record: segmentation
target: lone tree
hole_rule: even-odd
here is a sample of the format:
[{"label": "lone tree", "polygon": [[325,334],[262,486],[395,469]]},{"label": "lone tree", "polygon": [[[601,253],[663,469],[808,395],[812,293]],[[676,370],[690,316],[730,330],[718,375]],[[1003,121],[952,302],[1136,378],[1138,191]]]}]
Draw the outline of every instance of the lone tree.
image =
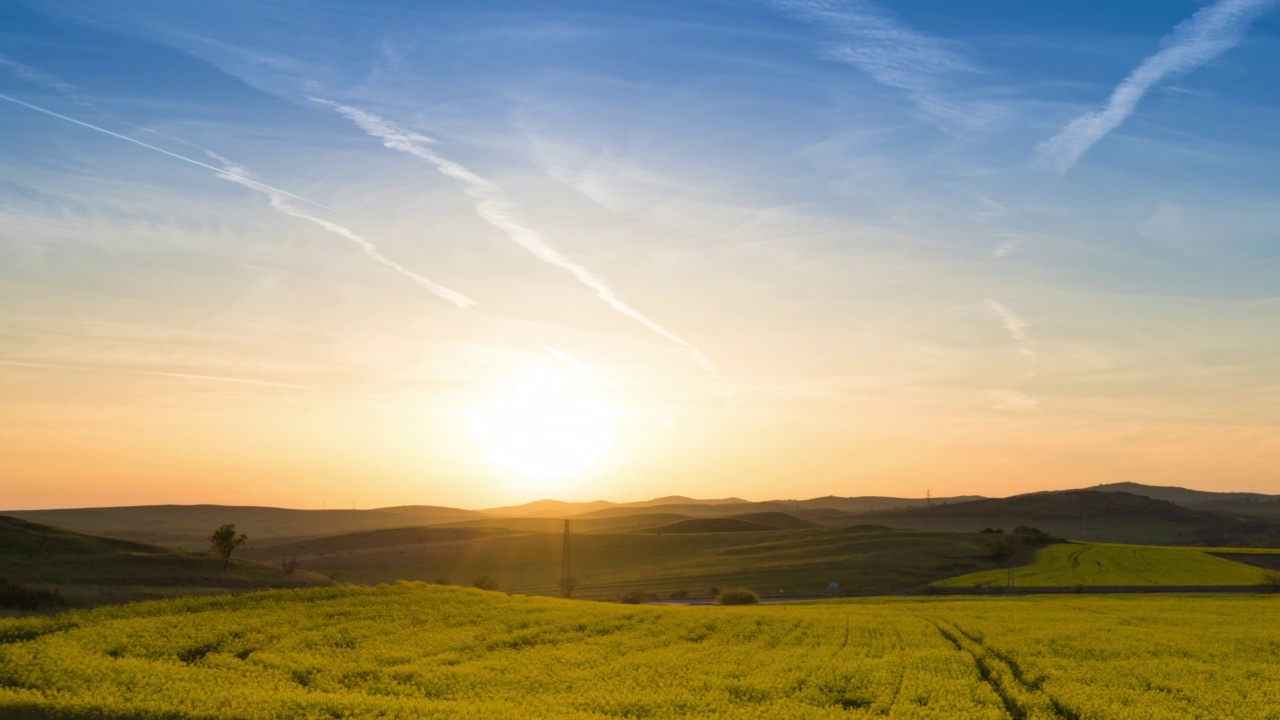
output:
[{"label": "lone tree", "polygon": [[231,556],[235,549],[247,540],[247,535],[241,533],[237,535],[234,524],[223,524],[211,536],[212,547],[215,554],[223,558],[223,570],[227,568]]}]

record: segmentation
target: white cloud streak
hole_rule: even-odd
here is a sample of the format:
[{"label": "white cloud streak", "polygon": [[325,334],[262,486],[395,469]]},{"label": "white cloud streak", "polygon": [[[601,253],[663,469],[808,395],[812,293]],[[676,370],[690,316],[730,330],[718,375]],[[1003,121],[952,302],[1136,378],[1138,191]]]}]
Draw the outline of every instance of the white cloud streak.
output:
[{"label": "white cloud streak", "polygon": [[312,387],[300,385],[234,377],[186,373],[143,370],[124,368],[112,368],[71,365],[0,360],[0,366],[18,367],[38,369],[93,372],[123,373],[171,378],[199,380],[298,390],[316,390]]},{"label": "white cloud streak", "polygon": [[860,69],[878,83],[905,91],[920,108],[933,115],[954,120],[963,118],[963,114],[943,99],[939,83],[943,78],[954,73],[976,71],[974,65],[954,49],[953,44],[912,29],[866,0],[771,0],[774,7],[790,15],[817,23],[845,41],[829,50],[829,57]]},{"label": "white cloud streak", "polygon": [[[246,168],[212,151],[181,139],[169,138],[201,150],[221,164],[220,168],[177,154],[121,134],[0,94],[1,98],[28,108],[135,144],[143,147],[214,171],[217,176],[266,195],[273,207],[290,216],[310,222],[357,244],[372,259],[408,277],[430,292],[464,309],[475,305],[475,301],[406,268],[382,254],[376,245],[342,225],[311,215],[289,204],[287,198],[303,201],[309,204],[328,209],[322,204],[250,178]],[[7,67],[24,80],[58,91],[85,106],[100,112],[97,107],[82,98],[74,86],[27,66],[0,55],[0,66]]]},{"label": "white cloud streak", "polygon": [[[191,158],[187,157],[101,127],[11,97],[0,93],[1,99],[79,126],[84,127],[165,155],[215,172],[220,175],[225,174],[225,170]],[[257,181],[246,179],[246,182],[256,187],[316,206],[333,210],[317,202],[269,185]]]},{"label": "white cloud streak", "polygon": [[701,367],[712,374],[718,374],[717,369],[699,348],[668,330],[628,304],[588,269],[568,258],[555,248],[537,231],[523,225],[514,219],[515,207],[498,186],[461,165],[434,152],[428,146],[435,143],[433,139],[404,129],[376,115],[361,109],[343,105],[322,98],[311,98],[313,102],[329,107],[350,120],[369,135],[382,141],[385,147],[416,157],[434,166],[440,173],[461,183],[480,217],[543,262],[564,270],[590,289],[613,310],[637,322],[651,331],[687,350]]},{"label": "white cloud streak", "polygon": [[74,86],[31,67],[0,54],[0,65],[8,68],[18,77],[30,83],[54,90],[71,98],[82,104],[90,105],[80,97],[78,89]]},{"label": "white cloud streak", "polygon": [[474,300],[456,291],[440,285],[385,256],[375,244],[344,226],[307,213],[288,203],[285,196],[266,188],[246,177],[244,168],[214,153],[205,151],[225,165],[226,171],[219,173],[219,177],[259,192],[267,197],[272,207],[289,216],[312,223],[359,246],[367,256],[381,264],[409,278],[431,293],[454,304],[461,309],[468,309],[476,304]]},{"label": "white cloud streak", "polygon": [[1252,20],[1274,4],[1276,0],[1221,0],[1198,11],[1162,40],[1162,50],[1147,58],[1113,90],[1105,108],[1077,116],[1061,132],[1038,146],[1039,155],[1053,164],[1060,173],[1067,173],[1089,149],[1128,118],[1148,91],[1167,77],[1197,69],[1240,43]]},{"label": "white cloud streak", "polygon": [[1007,332],[1019,344],[1018,352],[1032,360],[1037,359],[1038,355],[1034,348],[1036,344],[1027,331],[1029,327],[1028,323],[1003,304],[987,298],[986,304],[999,319]]}]

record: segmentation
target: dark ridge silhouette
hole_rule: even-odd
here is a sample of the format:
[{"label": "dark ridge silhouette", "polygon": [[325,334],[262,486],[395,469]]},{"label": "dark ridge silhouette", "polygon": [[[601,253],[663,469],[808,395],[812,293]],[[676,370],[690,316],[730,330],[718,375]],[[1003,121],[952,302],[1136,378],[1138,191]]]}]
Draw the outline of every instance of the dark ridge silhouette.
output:
[{"label": "dark ridge silhouette", "polygon": [[178,595],[233,592],[267,588],[282,588],[332,584],[329,579],[302,570],[288,575],[279,567],[233,558],[224,571],[222,559],[207,553],[193,553],[124,540],[91,536],[10,517],[0,516],[0,572],[5,580],[42,591],[55,592],[69,604],[84,605]]}]

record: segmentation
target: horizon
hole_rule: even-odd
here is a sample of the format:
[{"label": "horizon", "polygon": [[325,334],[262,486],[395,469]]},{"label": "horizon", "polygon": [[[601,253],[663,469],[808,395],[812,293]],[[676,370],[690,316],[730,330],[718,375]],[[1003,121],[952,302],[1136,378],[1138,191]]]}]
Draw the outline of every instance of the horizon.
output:
[{"label": "horizon", "polygon": [[[142,507],[231,507],[333,512],[351,512],[389,510],[400,508],[427,507],[461,510],[482,513],[548,503],[571,505],[605,504],[615,506],[625,506],[635,504],[652,504],[658,500],[687,500],[697,504],[734,503],[754,504],[800,502],[807,502],[829,498],[849,499],[870,498],[947,501],[960,497],[980,499],[1006,499],[1030,494],[1095,490],[1113,485],[1133,484],[1142,487],[1165,490],[1171,489],[1226,494],[1267,494],[1244,490],[1210,489],[1182,486],[1153,485],[1121,482],[1038,490],[999,496],[964,493],[944,496],[876,495],[825,495],[808,497],[752,499],[740,497],[707,498],[682,495],[669,495],[627,500],[612,500],[601,498],[586,500],[568,500],[546,497],[515,504],[474,507],[442,505],[426,502],[364,507],[329,506],[322,501],[321,507],[262,505],[243,505],[216,503],[189,503],[159,502],[140,505],[17,507],[0,509],[0,513],[11,511],[118,509]],[[1104,492],[1125,492],[1111,490]]]},{"label": "horizon", "polygon": [[1280,2],[1252,0],[1059,7],[925,1],[795,0],[588,3],[440,2],[424,8],[393,0],[315,8],[271,0],[193,6],[146,0],[16,2],[0,7],[0,429],[0,506],[20,510],[200,503],[305,509],[350,497],[366,508],[427,504],[467,509],[611,497],[1005,496],[1123,482],[1206,490],[1280,494],[1280,395],[1275,187],[1280,186]]}]

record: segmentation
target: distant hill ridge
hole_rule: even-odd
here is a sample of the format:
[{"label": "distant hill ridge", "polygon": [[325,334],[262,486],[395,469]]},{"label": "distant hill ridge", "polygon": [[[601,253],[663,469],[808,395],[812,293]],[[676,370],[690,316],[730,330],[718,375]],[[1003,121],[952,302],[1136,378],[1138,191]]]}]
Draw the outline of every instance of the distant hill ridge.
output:
[{"label": "distant hill ridge", "polygon": [[197,554],[124,540],[91,536],[0,515],[0,575],[4,580],[46,591],[54,591],[71,604],[90,604],[198,593],[219,593],[267,588],[285,588],[332,584],[327,578],[300,570],[288,576],[279,567],[234,559],[224,571],[222,559],[207,553]]},{"label": "distant hill ridge", "polygon": [[[334,535],[397,528],[466,524],[550,532],[561,519],[578,520],[583,531],[634,530],[691,519],[740,517],[756,513],[781,513],[801,521],[832,528],[881,521],[900,527],[969,531],[969,521],[1003,524],[1028,522],[1033,519],[1058,520],[1058,534],[1085,539],[1136,542],[1197,542],[1210,527],[1214,538],[1254,544],[1271,530],[1258,526],[1261,519],[1280,523],[1280,496],[1240,492],[1218,492],[1117,482],[1078,490],[1046,491],[997,499],[970,495],[928,498],[903,498],[872,496],[749,501],[735,497],[704,499],[673,495],[632,502],[544,500],[478,511],[423,505],[396,506],[366,510],[307,510],[251,506],[169,505],[22,511],[8,512],[12,516],[92,534],[201,550],[213,528],[228,521],[250,535],[249,547]],[[1198,516],[1178,512],[1178,508],[1217,515]],[[1104,500],[1078,493],[1093,493],[1111,498]],[[1219,531],[1235,526],[1225,536]],[[1132,499],[1116,500],[1121,493]]]}]

